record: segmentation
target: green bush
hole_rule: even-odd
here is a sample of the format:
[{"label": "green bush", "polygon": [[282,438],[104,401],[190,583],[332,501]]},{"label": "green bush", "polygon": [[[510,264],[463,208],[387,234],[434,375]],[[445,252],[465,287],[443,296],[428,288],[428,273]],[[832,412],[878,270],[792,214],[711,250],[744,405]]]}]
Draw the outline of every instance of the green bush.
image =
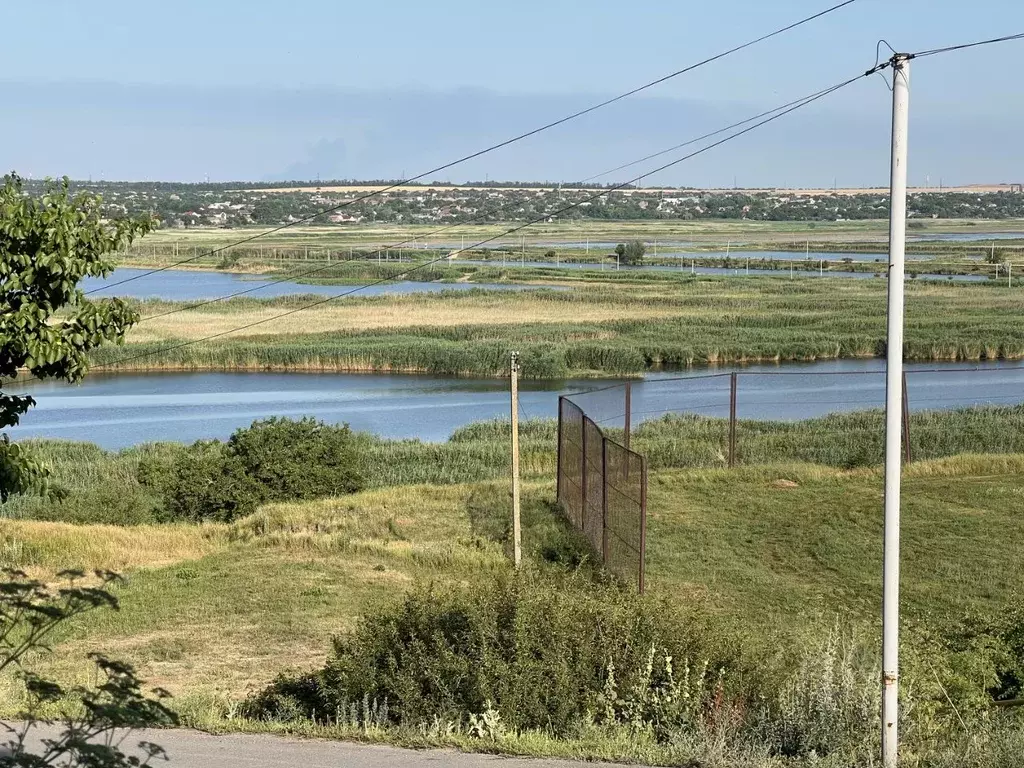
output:
[{"label": "green bush", "polygon": [[236,431],[226,444],[228,454],[239,461],[246,475],[259,485],[266,500],[308,499],[346,494],[360,490],[365,484],[360,468],[360,457],[353,434],[348,426],[327,425],[309,417],[297,421],[274,417],[266,420],[254,422],[249,428]]},{"label": "green bush", "polygon": [[252,513],[264,498],[262,487],[246,473],[243,463],[229,452],[219,441],[199,441],[177,454],[169,468],[148,466],[144,462],[139,474],[150,482],[159,483],[163,493],[167,514],[176,519],[228,521]]},{"label": "green bush", "polygon": [[440,720],[467,724],[485,713],[493,713],[511,730],[542,729],[556,735],[569,735],[590,721],[605,724],[628,723],[662,735],[700,727],[732,710],[729,703],[742,687],[754,685],[734,646],[724,641],[708,642],[697,621],[688,621],[664,604],[606,585],[591,583],[576,575],[556,576],[527,572],[469,586],[441,587],[435,585],[414,590],[397,603],[365,618],[352,634],[337,639],[325,669],[300,680],[283,678],[247,703],[247,715],[258,717],[322,717],[346,710],[354,700],[386,703],[389,721],[410,726]]},{"label": "green bush", "polygon": [[259,504],[269,501],[301,500],[352,493],[364,487],[359,442],[347,426],[326,425],[311,418],[296,421],[275,417],[236,431],[227,442],[199,441],[190,446],[156,452],[141,458],[138,470],[139,482],[163,496],[165,516],[175,519],[230,521],[253,512]]}]

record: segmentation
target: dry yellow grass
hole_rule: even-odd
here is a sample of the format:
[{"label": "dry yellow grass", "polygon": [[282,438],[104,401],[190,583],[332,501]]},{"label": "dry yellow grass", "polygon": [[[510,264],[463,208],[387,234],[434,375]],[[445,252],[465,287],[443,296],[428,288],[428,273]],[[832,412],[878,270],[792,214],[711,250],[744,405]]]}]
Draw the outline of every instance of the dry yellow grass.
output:
[{"label": "dry yellow grass", "polygon": [[[268,505],[229,526],[135,527],[83,526],[7,521],[0,523],[0,565],[44,564],[47,575],[59,567],[110,568],[124,572],[126,581],[116,589],[121,610],[92,612],[77,622],[75,631],[59,638],[54,654],[37,660],[36,670],[67,683],[87,683],[92,670],[86,655],[97,650],[135,664],[149,686],[160,685],[176,695],[211,700],[221,696],[242,697],[287,668],[311,668],[324,662],[332,636],[352,625],[369,604],[395,596],[416,581],[472,580],[508,563],[499,544],[474,534],[470,506],[508,502],[505,484],[483,483],[447,486],[403,486],[314,501]],[[11,680],[0,677],[0,714],[18,692]],[[525,501],[528,505],[538,492],[534,484],[525,485]],[[34,575],[44,579],[42,566],[33,565]]]},{"label": "dry yellow grass", "polygon": [[178,562],[197,559],[227,546],[226,527],[213,525],[147,526],[76,525],[64,523],[12,520],[0,520],[0,567],[16,568],[40,577],[47,577],[62,570],[73,569],[88,571],[100,569],[118,572],[138,568],[153,568],[171,565]]},{"label": "dry yellow grass", "polygon": [[293,335],[344,330],[351,331],[421,326],[483,325],[564,322],[568,319],[581,322],[599,322],[628,319],[672,317],[687,314],[679,308],[592,302],[569,303],[542,299],[523,294],[511,299],[505,294],[482,296],[462,296],[449,300],[428,296],[396,296],[386,300],[364,301],[341,300],[271,321],[287,309],[270,305],[241,311],[217,304],[146,320],[137,325],[128,335],[128,341],[134,343],[175,339],[193,339],[221,333],[262,321],[249,332],[264,335]]}]

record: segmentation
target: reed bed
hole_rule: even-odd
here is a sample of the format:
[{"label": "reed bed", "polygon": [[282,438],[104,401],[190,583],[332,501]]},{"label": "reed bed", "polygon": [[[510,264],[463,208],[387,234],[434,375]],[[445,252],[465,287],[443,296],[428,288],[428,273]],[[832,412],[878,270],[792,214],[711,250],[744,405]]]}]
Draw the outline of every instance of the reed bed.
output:
[{"label": "reed bed", "polygon": [[[885,348],[885,285],[871,281],[745,278],[706,280],[675,276],[638,283],[587,282],[578,276],[577,290],[513,292],[475,291],[343,299],[205,342],[183,344],[296,309],[310,302],[297,297],[263,300],[246,297],[146,320],[130,333],[126,348],[102,348],[93,355],[94,364],[128,370],[259,370],[393,371],[485,376],[504,375],[509,350],[523,351],[526,377],[561,378],[571,375],[636,375],[648,370],[685,368],[725,363],[859,358],[883,355]],[[910,283],[907,290],[906,358],[912,360],[954,360],[1019,359],[1024,357],[1024,341],[1019,318],[1024,296],[1022,289],[986,284]],[[141,303],[143,316],[159,315],[181,306],[162,302]]]}]

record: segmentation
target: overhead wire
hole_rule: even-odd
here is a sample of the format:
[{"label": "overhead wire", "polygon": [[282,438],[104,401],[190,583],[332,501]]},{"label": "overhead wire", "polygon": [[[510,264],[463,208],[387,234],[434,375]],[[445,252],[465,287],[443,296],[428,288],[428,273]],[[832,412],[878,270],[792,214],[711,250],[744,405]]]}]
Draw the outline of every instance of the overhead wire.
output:
[{"label": "overhead wire", "polygon": [[441,257],[417,265],[384,278],[356,287],[351,290],[315,301],[296,308],[267,317],[230,329],[195,339],[186,340],[174,345],[94,366],[94,369],[111,367],[152,356],[159,355],[249,329],[316,307],[410,274],[447,259],[451,256],[489,243],[572,210],[613,192],[626,188],[640,179],[663,171],[740,137],[850,85],[878,71],[873,69],[817,92],[793,104],[786,109],[773,114],[736,132],[629,180],[602,190],[495,235]]},{"label": "overhead wire", "polygon": [[909,56],[913,58],[921,58],[934,55],[1005,42],[1024,39],[1024,32],[1000,37],[977,41],[969,43],[954,45],[911,53]]},{"label": "overhead wire", "polygon": [[150,275],[165,271],[254,241],[283,230],[312,220],[433,175],[561,125],[645,91],[687,73],[780,35],[832,13],[852,4],[858,0],[845,0],[828,8],[702,60],[576,112],[431,169],[338,204],[223,246],[218,247],[179,261],[129,277],[86,294],[134,281]]},{"label": "overhead wire", "polygon": [[[311,269],[291,274],[225,295],[195,302],[152,315],[148,315],[139,322],[144,322],[161,318],[181,312],[199,308],[246,295],[278,285],[321,273],[335,266],[331,261]],[[673,147],[653,154],[598,175],[605,175],[619,169],[632,166],[644,161],[705,140],[790,108],[823,94],[830,89],[823,89],[822,91],[791,101],[767,111],[689,140]],[[408,245],[416,240],[433,237],[488,218],[492,215],[493,211],[485,211],[467,220],[454,224],[396,243],[381,246],[378,251],[396,250]],[[448,259],[453,255],[479,247],[479,243],[449,253],[421,266],[426,266]],[[394,275],[372,283],[362,287],[371,287],[395,279]],[[622,185],[605,190],[609,192],[630,186],[635,180],[631,180]],[[539,220],[559,214],[555,212],[544,214]],[[104,290],[119,284],[115,283],[102,289]],[[505,237],[508,233],[504,233],[499,237]]]}]

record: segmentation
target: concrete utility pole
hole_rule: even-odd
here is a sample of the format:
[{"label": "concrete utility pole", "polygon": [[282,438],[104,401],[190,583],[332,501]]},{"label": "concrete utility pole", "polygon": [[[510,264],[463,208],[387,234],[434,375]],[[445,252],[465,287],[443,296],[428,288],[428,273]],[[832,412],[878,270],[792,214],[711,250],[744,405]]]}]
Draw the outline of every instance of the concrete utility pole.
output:
[{"label": "concrete utility pole", "polygon": [[520,487],[519,448],[518,391],[519,357],[518,352],[512,352],[510,370],[511,394],[511,434],[513,529],[514,564],[517,569],[521,566],[522,551],[521,542]]},{"label": "concrete utility pole", "polygon": [[898,752],[899,590],[900,516],[903,347],[905,254],[910,60],[904,53],[892,57],[893,77],[893,104],[892,129],[887,338],[884,512],[882,729],[882,763],[885,768],[897,768]]}]

